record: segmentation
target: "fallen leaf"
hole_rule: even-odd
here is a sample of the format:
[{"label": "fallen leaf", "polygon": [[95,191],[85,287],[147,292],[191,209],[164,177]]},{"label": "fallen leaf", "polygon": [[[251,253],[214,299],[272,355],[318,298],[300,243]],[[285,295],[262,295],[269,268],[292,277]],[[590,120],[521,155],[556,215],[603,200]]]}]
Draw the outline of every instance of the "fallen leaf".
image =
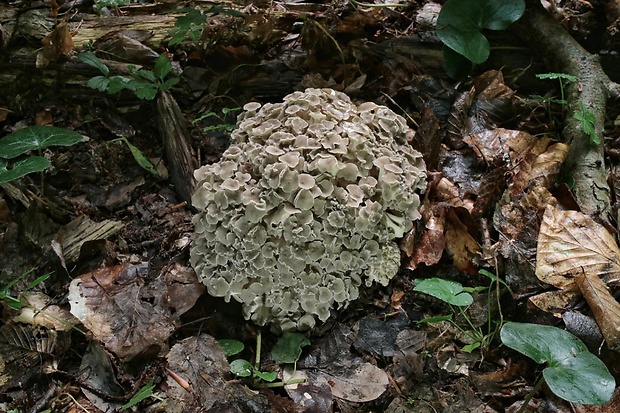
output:
[{"label": "fallen leaf", "polygon": [[588,304],[601,331],[609,348],[620,352],[620,305],[608,290],[604,282],[594,274],[583,272],[576,277],[577,284]]},{"label": "fallen leaf", "polygon": [[470,234],[467,227],[456,213],[457,208],[452,208],[447,211],[446,220],[445,238],[446,244],[446,250],[453,261],[454,265],[458,270],[465,271],[472,273],[477,273],[477,269],[473,261],[480,251],[480,247],[475,239]]},{"label": "fallen leaf", "polygon": [[154,280],[148,280],[146,274],[149,266],[124,264],[116,266],[97,269],[76,278],[70,283],[68,300],[71,304],[71,313],[81,321],[87,329],[111,351],[123,360],[127,361],[143,353],[156,354],[165,346],[170,335],[179,325],[178,317],[172,313],[168,303],[167,287],[161,277]]},{"label": "fallen leaf", "polygon": [[585,272],[599,277],[606,283],[618,282],[620,275],[620,251],[612,235],[601,225],[585,214],[575,211],[563,211],[550,205],[546,208],[541,225],[538,240],[536,275],[541,281],[553,285],[558,288],[577,288],[574,284],[574,276]]}]

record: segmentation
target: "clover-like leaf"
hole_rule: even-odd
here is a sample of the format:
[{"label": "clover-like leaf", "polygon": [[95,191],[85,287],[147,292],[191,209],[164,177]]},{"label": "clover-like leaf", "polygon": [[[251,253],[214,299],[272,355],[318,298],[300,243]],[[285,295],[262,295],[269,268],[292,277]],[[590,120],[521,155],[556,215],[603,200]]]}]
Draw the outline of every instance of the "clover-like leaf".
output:
[{"label": "clover-like leaf", "polygon": [[502,328],[500,335],[502,342],[507,346],[529,357],[538,363],[547,362],[548,367],[543,370],[543,376],[550,390],[558,396],[570,402],[585,404],[602,404],[611,399],[615,389],[615,380],[601,360],[588,351],[587,347],[574,335],[564,330],[551,326],[523,323],[508,322]]},{"label": "clover-like leaf", "polygon": [[459,307],[471,305],[473,302],[473,298],[470,293],[465,292],[463,287],[460,283],[439,278],[431,278],[429,279],[419,279],[415,280],[415,284],[414,291],[418,291],[432,296],[448,303],[449,304],[459,306]]},{"label": "clover-like leaf", "polygon": [[293,332],[284,332],[272,349],[272,358],[274,362],[278,364],[293,363],[297,362],[301,354],[302,347],[310,345],[310,342],[304,334]]},{"label": "clover-like leaf", "polygon": [[48,126],[31,126],[19,130],[6,136],[0,140],[0,158],[11,159],[30,151],[35,150],[41,150],[50,146],[70,146],[80,141],[84,138],[78,133],[67,129]]},{"label": "clover-like leaf", "polygon": [[14,163],[11,169],[8,169],[8,164],[6,160],[0,158],[0,183],[3,183],[12,181],[33,172],[41,172],[50,166],[50,161],[44,157],[32,156]]}]

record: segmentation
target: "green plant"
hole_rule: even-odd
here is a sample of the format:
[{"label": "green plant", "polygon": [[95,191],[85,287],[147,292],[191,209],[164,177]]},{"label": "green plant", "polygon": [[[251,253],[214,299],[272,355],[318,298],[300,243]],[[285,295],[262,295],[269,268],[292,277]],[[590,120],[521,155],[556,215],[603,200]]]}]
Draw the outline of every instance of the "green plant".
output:
[{"label": "green plant", "polygon": [[581,123],[582,127],[584,133],[588,135],[592,144],[597,145],[601,143],[601,141],[597,134],[595,129],[596,119],[595,115],[586,107],[583,101],[579,100],[580,110],[574,110],[573,117]]},{"label": "green plant", "polygon": [[232,108],[225,107],[221,110],[222,116],[218,115],[216,112],[210,111],[193,120],[191,124],[195,124],[203,120],[208,118],[215,117],[221,121],[220,123],[214,125],[210,125],[203,128],[205,132],[217,130],[222,130],[227,132],[231,132],[237,126],[234,124],[228,123],[225,118],[229,113],[241,110],[240,106]]},{"label": "green plant", "polygon": [[140,99],[153,100],[159,91],[165,91],[170,89],[181,80],[177,77],[165,79],[172,70],[172,64],[168,56],[164,53],[159,56],[156,61],[153,70],[138,69],[133,65],[127,65],[132,77],[130,78],[123,76],[111,76],[109,68],[92,52],[88,51],[79,54],[77,59],[83,62],[98,69],[103,74],[89,79],[87,85],[91,88],[111,94],[115,94],[122,90],[126,89],[131,91]]},{"label": "green plant", "polygon": [[125,143],[129,149],[137,163],[144,169],[155,176],[159,176],[159,173],[155,167],[142,152],[139,148],[129,142],[125,137],[120,137],[122,138],[115,139],[111,142],[121,141]]},{"label": "green plant", "polygon": [[552,392],[559,397],[570,402],[582,404],[602,404],[610,400],[615,390],[615,380],[603,362],[594,355],[588,351],[587,347],[574,335],[564,330],[551,326],[523,323],[508,322],[501,328],[500,337],[505,345],[523,354],[532,359],[537,363],[547,363],[547,367],[543,370],[542,375],[534,389],[525,400],[520,411],[525,411],[529,400],[545,381]]},{"label": "green plant", "polygon": [[12,309],[18,311],[25,307],[30,305],[22,299],[23,295],[37,286],[49,278],[50,274],[45,274],[38,277],[32,281],[19,293],[15,296],[11,293],[11,289],[15,286],[15,284],[22,280],[32,273],[37,268],[33,268],[14,279],[4,284],[0,278],[0,302]]},{"label": "green plant", "polygon": [[106,7],[112,7],[112,8],[124,6],[128,6],[131,2],[131,0],[95,0],[95,4],[97,8],[97,13],[100,13],[103,8]]},{"label": "green plant", "polygon": [[533,95],[532,98],[540,99],[546,102],[554,103],[562,105],[566,105],[568,103],[565,99],[565,91],[564,89],[567,83],[578,81],[576,77],[565,73],[544,73],[534,75],[539,79],[558,79],[560,86],[560,99],[553,99],[545,98],[539,95]]},{"label": "green plant", "polygon": [[[464,287],[460,283],[439,278],[423,279],[415,280],[415,284],[414,291],[418,291],[430,295],[447,303],[452,310],[451,314],[428,318],[419,321],[418,323],[430,323],[444,321],[450,322],[462,332],[470,337],[472,342],[463,347],[461,351],[470,352],[480,347],[484,348],[488,345],[502,323],[503,319],[499,302],[499,297],[501,293],[499,289],[500,284],[508,288],[504,281],[500,280],[498,276],[488,271],[482,269],[478,272],[491,280],[490,285],[472,288]],[[488,322],[486,335],[481,327],[475,327],[467,313],[465,308],[473,303],[472,292],[483,292],[487,291],[487,318]],[[495,327],[493,324],[492,309],[490,305],[494,286],[498,302],[497,303],[499,311],[499,320]],[[454,321],[455,314],[459,314],[464,318],[471,330],[467,330]]]},{"label": "green plant", "polygon": [[[230,363],[230,369],[232,373],[239,377],[252,377],[254,387],[279,387],[284,385],[302,382],[304,380],[293,380],[286,382],[274,382],[277,376],[277,372],[266,372],[259,370],[260,363],[262,339],[260,331],[257,336],[255,359],[254,363],[241,358],[234,360]],[[272,349],[272,358],[275,363],[279,364],[296,363],[300,356],[302,347],[310,344],[310,342],[302,333],[284,332]],[[239,354],[244,348],[244,344],[236,340],[226,339],[217,341],[224,350],[227,357]]]},{"label": "green plant", "polygon": [[156,387],[152,379],[146,385],[139,389],[133,397],[125,404],[121,408],[121,410],[125,410],[130,408],[136,405],[142,401],[148,398],[152,397],[160,401],[164,400],[153,393],[153,389]]},{"label": "green plant", "polygon": [[525,0],[448,0],[442,7],[437,20],[437,33],[444,45],[443,51],[444,55],[444,68],[449,76],[457,79],[470,72],[474,64],[480,64],[488,59],[490,52],[490,46],[488,40],[482,33],[482,29],[503,30],[523,15],[525,8]]},{"label": "green plant", "polygon": [[238,11],[217,6],[214,6],[204,11],[192,8],[182,8],[177,11],[186,13],[185,15],[177,17],[175,23],[175,27],[169,32],[172,36],[168,43],[169,47],[181,43],[186,37],[195,42],[199,40],[202,34],[207,18],[211,14],[226,14],[237,17],[241,17],[245,15]]},{"label": "green plant", "polygon": [[[84,138],[79,133],[66,129],[48,126],[30,126],[9,134],[0,139],[0,183],[8,182],[19,178],[33,172],[42,172],[50,166],[50,161],[46,158],[42,156],[43,149],[52,146],[70,146],[79,142]],[[13,161],[12,160],[31,151],[37,151],[38,155],[31,155],[21,159]]]}]

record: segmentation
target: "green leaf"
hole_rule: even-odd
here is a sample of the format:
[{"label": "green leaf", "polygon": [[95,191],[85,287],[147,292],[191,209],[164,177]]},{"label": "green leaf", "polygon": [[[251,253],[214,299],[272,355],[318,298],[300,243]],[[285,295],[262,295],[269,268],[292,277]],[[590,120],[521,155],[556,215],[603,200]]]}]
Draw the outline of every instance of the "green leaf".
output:
[{"label": "green leaf", "polygon": [[457,53],[465,57],[473,63],[478,64],[482,63],[488,59],[490,52],[490,46],[486,37],[478,31],[465,31],[451,26],[447,26],[442,30],[440,31],[441,35],[439,36],[445,45]]},{"label": "green leaf", "polygon": [[415,284],[414,291],[418,291],[432,296],[448,303],[449,304],[459,306],[467,306],[473,304],[473,297],[468,293],[463,292],[463,287],[460,283],[439,278],[431,278],[429,279],[416,279]]},{"label": "green leaf", "polygon": [[525,8],[525,4],[524,0],[448,0],[442,7],[437,22],[437,27],[441,30],[446,26],[451,26],[464,31],[479,31],[482,29],[503,30],[523,15]]},{"label": "green leaf", "polygon": [[158,176],[159,174],[157,170],[154,166],[138,148],[132,144],[124,137],[117,139],[123,141],[128,147],[137,163],[144,169],[154,175]]},{"label": "green leaf", "polygon": [[124,89],[128,89],[128,84],[130,81],[130,79],[125,77],[119,76],[113,76],[109,78],[110,81],[107,89],[107,93],[110,94],[114,94]]},{"label": "green leaf", "polygon": [[108,77],[110,73],[109,68],[104,64],[101,61],[93,52],[88,51],[78,54],[77,59],[80,61],[98,69],[106,77]]},{"label": "green leaf", "polygon": [[153,100],[156,96],[159,89],[158,88],[157,84],[148,81],[142,80],[130,80],[126,85],[126,87],[134,92],[139,99],[149,100]]},{"label": "green leaf", "polygon": [[78,133],[67,129],[48,126],[31,126],[19,130],[6,136],[0,140],[0,158],[11,159],[30,151],[35,150],[39,151],[50,146],[70,146],[80,141],[84,138]]},{"label": "green leaf", "polygon": [[610,400],[615,390],[615,380],[603,362],[588,351],[587,347],[576,337],[571,333],[555,327],[535,324],[508,322],[502,328],[500,332],[500,338],[505,345],[529,357],[538,363],[548,362],[548,367],[543,370],[543,376],[550,390],[559,397],[571,402],[583,404],[601,404]]},{"label": "green leaf", "polygon": [[219,339],[217,341],[224,351],[227,358],[228,357],[240,353],[244,348],[244,344],[238,340],[230,339]]},{"label": "green leaf", "polygon": [[160,83],[159,89],[163,91],[167,91],[168,90],[180,82],[180,78],[176,77],[168,79],[166,81],[161,84]]},{"label": "green leaf", "polygon": [[443,48],[444,63],[443,65],[444,69],[449,76],[454,79],[463,79],[470,73],[473,68],[473,63],[468,59],[464,56],[449,48],[448,46],[444,45]]},{"label": "green leaf", "polygon": [[478,64],[487,60],[490,49],[488,41],[485,36],[481,33],[482,29],[502,30],[521,17],[525,9],[525,0],[448,0],[442,7],[437,20],[437,34],[445,45],[460,55],[464,56],[472,62]]},{"label": "green leaf", "polygon": [[304,334],[293,332],[284,332],[277,342],[274,346],[271,353],[273,361],[278,364],[292,363],[296,363],[300,356],[304,346],[310,345],[310,341]]},{"label": "green leaf", "polygon": [[133,397],[125,404],[121,407],[121,411],[122,410],[128,409],[136,405],[142,401],[148,398],[153,396],[153,390],[155,386],[152,379],[146,385],[139,389]]},{"label": "green leaf", "polygon": [[248,377],[252,374],[253,368],[252,364],[248,361],[243,359],[238,359],[230,362],[230,369],[232,373],[240,377]]},{"label": "green leaf", "polygon": [[574,110],[573,117],[581,123],[582,127],[585,134],[589,135],[591,143],[597,145],[601,143],[600,139],[596,133],[595,127],[596,123],[596,118],[594,114],[586,107],[582,100],[578,102],[581,110]]},{"label": "green leaf", "polygon": [[255,371],[255,375],[261,379],[267,382],[273,382],[277,377],[277,373],[275,372],[267,372]]},{"label": "green leaf", "polygon": [[575,82],[577,81],[577,77],[566,73],[544,73],[542,74],[536,74],[535,76],[539,79],[560,79],[565,80],[569,82]]},{"label": "green leaf", "polygon": [[90,88],[104,92],[109,89],[108,88],[110,83],[110,79],[104,76],[95,76],[88,80],[87,85]]},{"label": "green leaf", "polygon": [[169,58],[166,53],[160,54],[155,63],[153,72],[157,78],[158,78],[163,82],[164,78],[169,74],[172,69],[172,64]]},{"label": "green leaf", "polygon": [[7,169],[7,161],[0,158],[0,183],[4,183],[12,181],[33,172],[41,172],[50,166],[50,161],[44,157],[32,156],[14,163],[11,169]]}]

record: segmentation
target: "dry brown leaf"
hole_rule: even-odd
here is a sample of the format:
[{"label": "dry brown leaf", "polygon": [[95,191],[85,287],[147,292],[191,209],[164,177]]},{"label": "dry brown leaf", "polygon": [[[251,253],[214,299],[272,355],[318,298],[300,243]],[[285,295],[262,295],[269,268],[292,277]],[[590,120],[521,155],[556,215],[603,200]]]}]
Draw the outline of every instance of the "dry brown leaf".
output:
[{"label": "dry brown leaf", "polygon": [[480,251],[480,247],[476,240],[471,236],[466,225],[462,221],[456,212],[457,208],[451,208],[447,210],[445,228],[445,234],[446,250],[452,259],[455,267],[459,270],[473,273],[477,273],[476,267],[473,263],[473,259],[477,256]]},{"label": "dry brown leaf", "polygon": [[407,268],[414,270],[422,263],[428,266],[438,263],[441,258],[446,245],[444,234],[444,226],[445,220],[444,207],[434,212],[426,220],[426,231],[414,245],[413,253],[409,261]]},{"label": "dry brown leaf", "polygon": [[610,293],[605,284],[600,278],[593,274],[584,272],[578,275],[576,279],[577,284],[588,304],[601,331],[607,343],[608,347],[616,351],[620,351],[620,305]]},{"label": "dry brown leaf", "polygon": [[620,276],[620,251],[612,235],[601,225],[585,214],[575,211],[562,211],[550,205],[546,208],[543,218],[538,239],[536,272],[536,276],[542,281],[560,288],[574,288],[574,277],[578,274],[585,272],[599,277],[606,283],[617,281]]},{"label": "dry brown leaf", "polygon": [[565,308],[569,308],[575,305],[581,299],[581,295],[576,289],[572,290],[567,289],[563,290],[556,290],[544,292],[528,298],[528,303],[544,311],[554,315],[556,317],[561,318]]},{"label": "dry brown leaf", "polygon": [[112,352],[125,361],[129,360],[148,351],[157,354],[166,344],[169,337],[179,324],[178,317],[172,314],[168,301],[168,289],[161,276],[154,280],[147,280],[146,274],[148,267],[144,265],[122,265],[97,269],[76,278],[70,284],[68,298],[71,304],[71,313],[81,321],[86,328]]},{"label": "dry brown leaf", "polygon": [[536,158],[529,174],[528,180],[539,180],[545,188],[549,189],[555,181],[560,168],[568,153],[569,145],[562,143],[556,143],[549,146],[545,152],[541,154]]}]

